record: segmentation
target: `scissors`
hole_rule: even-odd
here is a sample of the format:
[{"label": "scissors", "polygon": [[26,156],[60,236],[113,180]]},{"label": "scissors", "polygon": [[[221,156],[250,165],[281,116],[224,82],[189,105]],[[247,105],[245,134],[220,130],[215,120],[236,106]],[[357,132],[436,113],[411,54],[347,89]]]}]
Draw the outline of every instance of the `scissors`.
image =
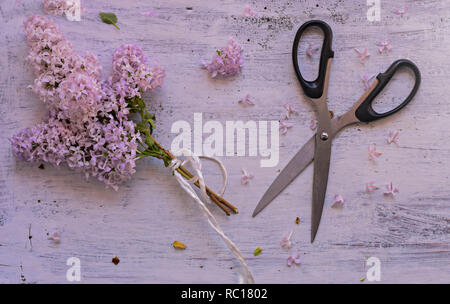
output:
[{"label": "scissors", "polygon": [[[315,108],[317,116],[317,131],[289,162],[272,183],[259,202],[253,213],[253,218],[260,212],[314,160],[311,225],[311,243],[314,242],[321,219],[329,174],[331,148],[333,139],[339,131],[348,126],[355,123],[374,121],[392,115],[406,106],[413,98],[417,92],[421,81],[420,71],[414,63],[406,59],[400,59],[392,63],[390,67],[383,73],[379,73],[373,83],[356,102],[348,112],[338,117],[331,117],[327,103],[327,98],[331,64],[334,53],[332,49],[332,30],[328,24],[319,20],[313,20],[305,23],[300,27],[296,34],[293,45],[292,55],[294,67],[297,77],[306,96],[310,98]],[[415,77],[415,83],[410,93],[404,101],[392,110],[380,114],[372,109],[372,103],[376,97],[390,81],[395,73],[400,68],[410,69]],[[298,47],[301,36],[309,27],[318,27],[324,34],[318,73],[316,80],[308,81],[303,78],[298,65]]]}]

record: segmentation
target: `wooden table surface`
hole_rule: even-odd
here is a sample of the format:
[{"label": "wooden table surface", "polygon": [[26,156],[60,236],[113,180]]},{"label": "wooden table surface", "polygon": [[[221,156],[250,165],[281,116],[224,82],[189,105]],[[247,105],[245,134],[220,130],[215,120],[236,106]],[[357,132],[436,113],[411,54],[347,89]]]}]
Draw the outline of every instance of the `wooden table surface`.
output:
[{"label": "wooden table surface", "polygon": [[[147,55],[165,67],[167,75],[164,86],[145,98],[157,118],[156,137],[168,148],[176,135],[170,132],[174,121],[185,120],[192,124],[194,111],[203,113],[203,121],[278,120],[283,112],[283,104],[290,102],[301,113],[290,121],[294,124],[285,136],[280,136],[280,161],[276,167],[260,168],[260,157],[221,157],[230,175],[225,198],[239,207],[240,214],[227,217],[216,207],[211,208],[226,233],[240,247],[258,283],[359,283],[367,274],[366,258],[373,256],[381,260],[381,283],[448,283],[450,276],[450,237],[449,136],[450,104],[448,100],[450,36],[450,3],[446,1],[381,1],[381,22],[368,22],[366,1],[314,0],[251,1],[250,6],[260,14],[257,18],[242,17],[246,2],[237,0],[191,1],[84,1],[86,9],[81,22],[70,22],[62,17],[53,17],[78,51],[88,50],[98,55],[107,76],[110,72],[112,51],[124,43],[140,44]],[[222,242],[207,224],[196,206],[184,193],[161,162],[155,159],[139,161],[136,175],[116,192],[65,167],[38,169],[39,164],[22,163],[13,156],[8,138],[21,129],[39,122],[47,112],[42,102],[27,87],[35,79],[25,58],[29,50],[24,37],[22,24],[27,15],[43,14],[40,1],[3,0],[0,4],[0,239],[0,283],[66,283],[67,259],[75,256],[81,260],[81,283],[237,283],[240,266]],[[331,71],[329,105],[336,114],[343,114],[364,91],[359,75],[382,73],[395,59],[409,58],[419,66],[422,74],[422,87],[409,106],[396,115],[377,122],[348,128],[334,140],[326,201],[320,229],[315,244],[310,244],[312,165],[284,191],[273,204],[254,219],[251,214],[260,197],[278,172],[313,133],[308,126],[315,113],[300,88],[291,64],[291,48],[295,32],[302,23],[311,19],[322,19],[333,28],[335,57]],[[246,48],[243,72],[232,79],[212,79],[200,67],[200,61],[210,59],[216,48],[224,46],[231,35]],[[397,75],[378,106],[391,106],[410,84],[407,76]],[[293,230],[294,251],[301,253],[301,267],[286,267],[287,252],[279,247],[280,239]],[[401,190],[393,199],[382,195],[384,188],[372,194],[364,193],[364,183],[371,180],[382,186],[391,181]],[[220,187],[220,174],[213,164],[204,162],[207,184],[215,188]],[[98,20],[99,11],[117,13],[120,31]],[[394,50],[387,54],[378,55],[375,43],[390,36]],[[359,63],[354,48],[367,47],[371,55],[365,67]],[[377,162],[368,161],[367,146],[374,143],[383,154]],[[243,108],[236,102],[248,92],[255,99],[256,106]],[[385,144],[389,130],[400,130],[399,146]],[[347,202],[342,210],[330,208],[335,193],[341,194]],[[240,183],[242,166],[256,175],[247,186]],[[47,240],[47,233],[61,232],[60,245]],[[173,240],[183,241],[188,247],[185,251],[173,250]],[[401,18],[392,11],[406,4],[408,13]],[[159,16],[147,17],[139,14],[146,9],[156,11]],[[257,246],[264,250],[258,257],[252,255]],[[121,259],[116,267],[110,260],[116,255]],[[27,237],[31,224],[32,248]],[[294,224],[297,216],[301,218],[300,225]]]}]

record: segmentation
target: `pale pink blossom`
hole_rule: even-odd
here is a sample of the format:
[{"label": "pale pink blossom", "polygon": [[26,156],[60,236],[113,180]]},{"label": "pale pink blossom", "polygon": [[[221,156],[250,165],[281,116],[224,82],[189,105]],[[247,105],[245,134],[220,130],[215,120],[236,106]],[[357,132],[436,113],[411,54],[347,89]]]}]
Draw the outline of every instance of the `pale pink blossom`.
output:
[{"label": "pale pink blossom", "polygon": [[403,17],[404,13],[405,15],[408,9],[408,7],[406,6],[402,7],[404,8],[399,8],[394,10],[394,13],[397,15],[401,15],[399,16]]},{"label": "pale pink blossom", "polygon": [[365,90],[369,89],[371,84],[371,80],[376,76],[375,74],[369,75],[370,74],[365,74],[361,76],[361,80],[364,86]]},{"label": "pale pink blossom", "polygon": [[283,236],[282,241],[281,239],[280,245],[282,248],[289,249],[291,248],[293,244],[292,245],[291,238],[293,233],[292,229],[288,236]]},{"label": "pale pink blossom", "polygon": [[291,104],[289,104],[289,103],[282,106],[286,109],[285,118],[287,120],[291,118],[291,116],[295,115],[299,115],[299,113],[293,108]]},{"label": "pale pink blossom", "polygon": [[318,52],[319,48],[320,47],[313,47],[313,45],[309,43],[308,44],[308,45],[306,49],[306,55],[311,58],[312,57]]},{"label": "pale pink blossom", "polygon": [[376,145],[374,144],[368,146],[368,150],[369,156],[368,155],[369,160],[377,160],[382,154],[382,152],[380,152],[376,151]]},{"label": "pale pink blossom", "polygon": [[379,189],[379,187],[374,184],[374,181],[370,181],[365,184],[365,189],[366,193],[370,193],[374,192],[374,191]]},{"label": "pale pink blossom", "polygon": [[62,15],[71,10],[75,7],[76,3],[75,1],[71,0],[43,0],[42,2],[43,8],[45,13],[53,15]]},{"label": "pale pink blossom", "polygon": [[342,208],[345,202],[344,198],[339,194],[336,194],[334,197],[333,204],[330,206],[333,208]]},{"label": "pale pink blossom", "polygon": [[355,48],[354,50],[357,52],[360,63],[364,65],[369,58],[370,57],[370,53],[368,52],[367,48],[363,48],[362,50]]},{"label": "pale pink blossom", "polygon": [[291,267],[293,264],[298,265],[302,264],[301,263],[300,258],[300,254],[297,252],[292,255],[288,256],[287,261],[287,266]]},{"label": "pale pink blossom", "polygon": [[255,104],[251,99],[251,98],[250,94],[246,94],[243,98],[238,101],[238,103],[244,106],[251,106]]},{"label": "pale pink blossom", "polygon": [[202,65],[211,75],[212,79],[218,76],[216,75],[220,75],[223,77],[227,77],[235,75],[239,73],[243,65],[243,47],[239,43],[235,42],[233,38],[230,38],[228,42],[227,46],[217,50],[212,59],[211,62],[203,62]]},{"label": "pale pink blossom", "polygon": [[49,236],[48,237],[47,239],[52,241],[57,244],[60,243],[61,240],[59,232],[56,231],[54,232]]},{"label": "pale pink blossom", "polygon": [[293,124],[289,123],[285,120],[280,120],[280,123],[279,128],[281,132],[282,135],[285,135],[287,133],[288,129],[292,128]]},{"label": "pale pink blossom", "polygon": [[388,52],[392,50],[392,46],[390,45],[391,41],[391,39],[387,38],[387,39],[380,41],[376,44],[379,48],[378,50],[381,55],[384,52]]},{"label": "pale pink blossom", "polygon": [[312,131],[316,130],[317,128],[317,123],[318,123],[316,119],[312,119],[310,122],[310,126],[309,126]]},{"label": "pale pink blossom", "polygon": [[399,144],[399,136],[400,134],[398,130],[396,131],[391,131],[390,130],[389,135],[387,139],[387,143],[389,144],[394,143],[397,145]]},{"label": "pale pink blossom", "polygon": [[392,182],[388,183],[390,184],[386,184],[386,192],[385,190],[384,195],[389,196],[393,196],[400,191],[399,190],[397,187],[394,187]]},{"label": "pale pink blossom", "polygon": [[247,169],[242,168],[241,171],[242,172],[241,183],[245,185],[248,184],[249,180],[253,179],[254,176],[253,173],[249,173],[245,170]]},{"label": "pale pink blossom", "polygon": [[244,17],[258,17],[258,13],[251,9],[250,5],[248,4],[247,4],[242,15]]}]

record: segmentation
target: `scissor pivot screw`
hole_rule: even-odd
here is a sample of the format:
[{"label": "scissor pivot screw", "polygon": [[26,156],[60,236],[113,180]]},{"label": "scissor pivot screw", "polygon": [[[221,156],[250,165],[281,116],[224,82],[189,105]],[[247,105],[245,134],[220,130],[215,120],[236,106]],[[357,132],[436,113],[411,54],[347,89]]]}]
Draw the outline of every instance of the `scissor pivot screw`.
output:
[{"label": "scissor pivot screw", "polygon": [[324,141],[328,139],[329,137],[328,133],[324,132],[322,132],[320,136],[320,139]]}]

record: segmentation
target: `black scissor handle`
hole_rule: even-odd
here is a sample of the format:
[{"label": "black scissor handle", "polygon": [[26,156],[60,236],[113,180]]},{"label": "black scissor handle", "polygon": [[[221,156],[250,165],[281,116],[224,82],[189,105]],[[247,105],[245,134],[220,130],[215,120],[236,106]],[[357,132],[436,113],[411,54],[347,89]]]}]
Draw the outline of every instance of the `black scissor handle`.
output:
[{"label": "black scissor handle", "polygon": [[[405,59],[399,59],[391,64],[391,66],[383,73],[377,75],[378,82],[376,86],[369,94],[366,98],[359,106],[356,110],[355,114],[358,119],[362,122],[368,122],[372,121],[389,116],[397,112],[407,105],[410,102],[417,92],[421,81],[421,76],[420,72],[418,68],[412,61]],[[415,76],[415,82],[414,86],[412,90],[406,99],[399,105],[393,109],[384,113],[378,113],[372,109],[372,104],[377,95],[381,92],[391,79],[397,70],[403,67],[408,68],[412,70]]]},{"label": "black scissor handle", "polygon": [[[333,58],[334,54],[332,47],[332,30],[328,24],[320,20],[312,20],[303,24],[298,30],[294,39],[292,55],[294,67],[297,77],[306,95],[312,98],[320,98],[323,93],[328,59]],[[298,63],[298,47],[300,39],[305,30],[310,27],[318,27],[322,30],[324,34],[324,38],[321,53],[319,68],[319,73],[317,78],[313,81],[308,81],[304,79],[300,71]]]}]

